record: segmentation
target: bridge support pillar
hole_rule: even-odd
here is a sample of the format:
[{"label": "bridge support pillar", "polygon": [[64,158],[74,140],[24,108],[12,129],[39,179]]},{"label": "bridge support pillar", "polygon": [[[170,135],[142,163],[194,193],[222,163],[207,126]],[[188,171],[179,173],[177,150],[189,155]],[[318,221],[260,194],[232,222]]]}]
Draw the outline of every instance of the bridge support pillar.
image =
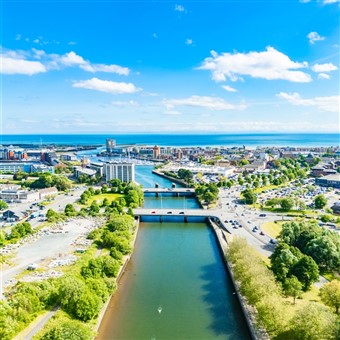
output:
[{"label": "bridge support pillar", "polygon": [[176,197],[179,197],[180,196],[178,192],[176,193]]},{"label": "bridge support pillar", "polygon": [[159,194],[157,192],[155,193],[156,197],[159,197]]},{"label": "bridge support pillar", "polygon": [[163,221],[163,219],[161,215],[160,217],[160,223],[164,222]]},{"label": "bridge support pillar", "polygon": [[188,223],[188,219],[185,215],[184,219],[184,223]]}]

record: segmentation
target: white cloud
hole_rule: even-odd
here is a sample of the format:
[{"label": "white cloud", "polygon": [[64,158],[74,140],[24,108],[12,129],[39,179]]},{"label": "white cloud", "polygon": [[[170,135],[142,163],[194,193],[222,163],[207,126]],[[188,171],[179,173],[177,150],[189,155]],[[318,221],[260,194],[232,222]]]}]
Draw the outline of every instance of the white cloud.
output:
[{"label": "white cloud", "polygon": [[325,37],[320,36],[319,33],[315,32],[310,32],[307,36],[308,39],[310,44],[314,44],[316,41],[320,41],[325,40]]},{"label": "white cloud", "polygon": [[167,99],[163,100],[163,103],[167,109],[171,111],[174,107],[181,106],[197,107],[204,108],[210,110],[241,110],[246,108],[245,104],[236,105],[226,102],[224,99],[216,97],[200,96],[194,95],[188,98],[178,99]]},{"label": "white cloud", "polygon": [[340,0],[323,0],[323,4],[327,5],[328,4],[332,4],[340,2]]},{"label": "white cloud", "polygon": [[46,67],[40,62],[38,61],[31,61],[20,58],[15,58],[8,56],[2,55],[0,56],[1,62],[1,66],[0,73],[5,74],[11,74],[11,75],[15,74],[32,75],[40,73],[43,73],[47,71]]},{"label": "white cloud", "polygon": [[319,73],[318,75],[318,79],[330,79],[330,75],[329,75],[325,73]]},{"label": "white cloud", "polygon": [[239,92],[237,90],[230,86],[225,85],[221,87],[223,88],[223,89],[229,92]]},{"label": "white cloud", "polygon": [[315,72],[319,73],[320,72],[329,72],[334,71],[338,69],[338,67],[331,63],[327,63],[323,64],[316,64],[311,67],[311,69]]},{"label": "white cloud", "polygon": [[[20,72],[12,72],[6,74],[13,74],[17,73],[26,74],[33,74],[53,69],[60,69],[63,67],[79,67],[85,71],[93,73],[98,72],[115,73],[121,75],[129,75],[130,71],[129,68],[113,64],[109,65],[103,64],[94,64],[78,55],[73,51],[67,53],[63,55],[55,54],[48,54],[43,51],[34,48],[28,51],[20,51],[6,50],[3,55],[3,60],[6,64],[2,66],[4,70],[8,69],[9,65],[16,65],[20,68]],[[24,63],[27,67],[27,71],[25,73],[23,67]],[[29,59],[39,59],[39,62],[27,60]],[[11,69],[15,66],[11,67]]]},{"label": "white cloud", "polygon": [[133,106],[134,107],[139,106],[139,105],[136,101],[132,100],[128,101],[113,101],[111,104],[114,106],[123,108],[124,107],[129,107]]},{"label": "white cloud", "polygon": [[176,3],[175,7],[175,11],[182,12],[186,11],[185,10],[184,6],[180,5],[177,5]]},{"label": "white cloud", "polygon": [[168,115],[181,115],[181,112],[174,110],[167,110],[163,112],[163,114]]},{"label": "white cloud", "polygon": [[191,39],[186,39],[185,42],[185,44],[190,45],[194,44],[193,43],[193,40]]},{"label": "white cloud", "polygon": [[339,112],[339,102],[340,96],[317,97],[308,99],[304,99],[297,93],[291,93],[291,94],[283,92],[281,92],[276,96],[278,97],[286,100],[293,105],[300,106],[313,106],[317,107],[320,111],[337,112]]},{"label": "white cloud", "polygon": [[157,33],[154,33],[152,34],[153,38],[158,39],[159,39]]},{"label": "white cloud", "polygon": [[19,41],[20,40],[22,39],[22,35],[21,34],[17,34],[15,38],[15,40]]},{"label": "white cloud", "polygon": [[81,81],[75,81],[72,86],[76,88],[83,88],[88,89],[115,94],[134,93],[140,91],[141,89],[136,87],[134,84],[130,83],[120,82],[116,82],[98,79],[99,78],[92,78],[92,79]]},{"label": "white cloud", "polygon": [[77,43],[73,41],[69,41],[68,44],[69,45],[76,45]]},{"label": "white cloud", "polygon": [[212,57],[206,58],[198,69],[207,70],[212,71],[212,79],[216,81],[224,81],[227,79],[234,81],[241,80],[243,75],[251,76],[253,78],[258,78],[270,80],[287,80],[293,82],[309,82],[312,80],[310,75],[297,69],[308,67],[308,62],[303,62],[301,63],[292,61],[289,57],[282,53],[271,47],[267,47],[266,51],[260,52],[238,53],[223,53],[220,55],[214,51],[211,52]]},{"label": "white cloud", "polygon": [[308,3],[312,1],[310,0],[300,0],[299,2],[304,3]]}]

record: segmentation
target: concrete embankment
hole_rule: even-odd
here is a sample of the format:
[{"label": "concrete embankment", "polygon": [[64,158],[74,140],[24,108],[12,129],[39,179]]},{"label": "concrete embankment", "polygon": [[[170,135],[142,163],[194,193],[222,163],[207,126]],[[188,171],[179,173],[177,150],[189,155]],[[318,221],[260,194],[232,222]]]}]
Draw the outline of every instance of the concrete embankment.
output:
[{"label": "concrete embankment", "polygon": [[[95,332],[98,332],[101,323],[104,317],[110,302],[115,292],[110,295],[110,296],[107,300],[102,309],[98,317],[98,319],[96,325],[94,329]],[[124,257],[124,262],[122,266],[121,266],[117,275],[117,280],[116,278],[117,287],[118,285],[120,280],[124,273],[125,269],[127,265],[130,260],[132,253]],[[139,218],[135,220],[136,226],[136,228],[132,242],[131,243],[133,249],[136,241],[139,228],[139,224],[140,222]]]},{"label": "concrete embankment", "polygon": [[167,179],[173,182],[184,186],[185,187],[187,187],[188,186],[186,182],[182,180],[174,178],[170,176],[166,175],[165,174],[161,172],[156,170],[152,170],[152,174],[153,173],[159,176]]},{"label": "concrete embankment", "polygon": [[214,232],[219,249],[224,261],[225,266],[230,277],[235,290],[236,295],[238,299],[251,335],[253,340],[268,340],[270,339],[268,335],[264,330],[256,328],[256,323],[254,315],[254,311],[251,306],[248,305],[244,298],[241,294],[239,290],[239,286],[237,282],[234,277],[233,273],[232,268],[228,262],[225,255],[228,248],[228,240],[224,232],[212,219],[208,218],[208,224],[210,225]]}]

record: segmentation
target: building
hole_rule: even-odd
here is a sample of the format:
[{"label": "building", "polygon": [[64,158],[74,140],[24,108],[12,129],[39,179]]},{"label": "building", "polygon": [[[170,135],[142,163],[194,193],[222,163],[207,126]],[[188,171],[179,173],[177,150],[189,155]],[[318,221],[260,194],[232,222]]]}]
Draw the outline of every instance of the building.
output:
[{"label": "building", "polygon": [[123,182],[135,181],[135,172],[134,163],[119,163],[109,162],[104,164],[104,169],[103,167],[105,177],[107,182],[113,179],[118,179]]},{"label": "building", "polygon": [[50,188],[46,188],[38,190],[39,196],[40,199],[44,199],[46,197],[50,197],[58,194],[58,191],[56,187],[48,187]]},{"label": "building", "polygon": [[8,222],[14,222],[19,221],[23,219],[28,215],[24,213],[19,211],[9,210],[7,210],[3,212],[2,215],[3,220],[7,221]]},{"label": "building", "polygon": [[315,184],[326,187],[340,188],[340,173],[335,173],[337,174],[331,174],[320,178],[316,178],[315,183]]},{"label": "building", "polygon": [[153,158],[155,159],[159,158],[161,152],[160,147],[156,145],[156,146],[153,147]]},{"label": "building", "polygon": [[116,140],[108,138],[107,140],[106,138],[106,149],[107,153],[112,153],[114,148],[115,148],[116,144]]},{"label": "building", "polygon": [[331,208],[334,214],[336,214],[340,215],[340,201],[336,202],[335,202],[333,206]]},{"label": "building", "polygon": [[24,189],[8,188],[9,189],[4,189],[0,191],[0,199],[1,199],[7,202],[21,202],[25,201],[30,202],[35,201],[39,199],[39,193],[36,191],[29,191]]},{"label": "building", "polygon": [[74,170],[74,174],[76,178],[77,178],[82,175],[92,178],[96,176],[97,171],[92,169],[81,167],[75,167]]}]

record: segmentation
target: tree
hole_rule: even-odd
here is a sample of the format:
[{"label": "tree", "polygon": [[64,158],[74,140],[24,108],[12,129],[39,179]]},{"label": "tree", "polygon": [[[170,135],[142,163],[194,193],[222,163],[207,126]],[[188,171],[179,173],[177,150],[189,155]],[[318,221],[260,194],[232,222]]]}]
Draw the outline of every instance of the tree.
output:
[{"label": "tree", "polygon": [[288,211],[292,209],[294,205],[294,203],[292,199],[288,198],[282,198],[280,201],[280,205],[283,210]]},{"label": "tree", "polygon": [[99,297],[94,293],[92,293],[89,289],[85,289],[80,295],[78,299],[76,300],[75,304],[74,315],[80,320],[85,321],[85,322],[94,318],[98,315],[100,309],[101,301]]},{"label": "tree", "polygon": [[291,330],[287,336],[283,339],[319,340],[336,339],[336,327],[337,325],[335,316],[325,307],[316,303],[310,303],[298,310],[294,316],[291,321]]},{"label": "tree", "polygon": [[248,204],[254,204],[256,202],[257,198],[253,191],[249,189],[247,189],[241,192],[241,193],[243,196],[245,200],[245,203]]},{"label": "tree", "polygon": [[320,209],[324,208],[327,204],[327,200],[324,195],[320,194],[316,196],[315,195],[314,204],[314,205],[316,209]]},{"label": "tree", "polygon": [[325,284],[324,284],[320,291],[321,300],[328,306],[332,308],[335,308],[335,311],[338,315],[340,311],[340,281],[339,281],[335,279],[330,282]]},{"label": "tree", "polygon": [[295,305],[295,302],[296,298],[300,296],[302,292],[302,285],[298,279],[294,276],[292,276],[285,281],[284,286],[284,291],[287,296],[289,296],[293,297],[293,302]]},{"label": "tree", "polygon": [[3,210],[7,209],[8,207],[7,203],[2,200],[0,200],[0,211]]},{"label": "tree", "polygon": [[93,337],[92,333],[88,326],[79,321],[75,320],[67,320],[60,322],[60,320],[56,320],[53,325],[41,338],[43,340],[62,340],[66,339],[71,340],[80,340],[78,339],[87,340],[91,340]]},{"label": "tree", "polygon": [[72,204],[71,205],[70,203],[65,206],[65,210],[64,211],[66,216],[70,217],[78,215],[77,214],[77,212]]},{"label": "tree", "polygon": [[310,289],[311,285],[319,279],[319,272],[318,267],[314,260],[310,256],[306,255],[303,255],[299,261],[293,266],[291,270],[291,274],[297,277],[297,279],[301,282],[303,286],[303,290],[306,291]]}]

